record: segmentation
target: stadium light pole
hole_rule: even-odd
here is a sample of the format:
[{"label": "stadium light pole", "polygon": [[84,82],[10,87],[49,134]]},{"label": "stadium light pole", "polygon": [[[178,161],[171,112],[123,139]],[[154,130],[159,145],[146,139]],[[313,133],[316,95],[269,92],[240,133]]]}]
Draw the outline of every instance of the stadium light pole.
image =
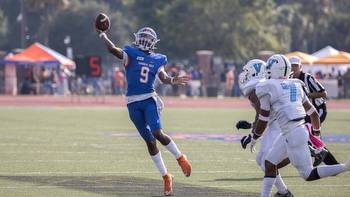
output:
[{"label": "stadium light pole", "polygon": [[71,37],[68,35],[66,35],[64,39],[64,43],[66,46],[66,56],[71,59],[73,59],[73,50],[70,44],[71,44]]}]

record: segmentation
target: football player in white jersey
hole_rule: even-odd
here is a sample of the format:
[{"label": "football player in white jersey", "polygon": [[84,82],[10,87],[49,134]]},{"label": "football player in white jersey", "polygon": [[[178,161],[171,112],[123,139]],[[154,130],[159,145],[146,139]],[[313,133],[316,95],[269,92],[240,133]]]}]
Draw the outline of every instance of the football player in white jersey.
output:
[{"label": "football player in white jersey", "polygon": [[298,171],[301,177],[308,181],[316,180],[324,177],[331,176],[350,170],[350,158],[345,164],[341,164],[325,166],[319,166],[313,169],[311,157],[308,147],[308,132],[304,125],[304,118],[306,114],[310,116],[313,128],[316,132],[320,132],[320,120],[317,112],[306,96],[302,87],[304,83],[297,79],[288,79],[291,69],[291,65],[289,61],[284,55],[277,54],[270,57],[267,62],[267,71],[269,79],[256,85],[256,94],[260,102],[260,110],[258,119],[253,134],[251,146],[254,146],[255,142],[263,133],[271,117],[274,117],[280,126],[281,135],[275,140],[272,147],[265,158],[265,178],[264,176],[261,197],[270,197],[271,190],[278,173],[277,165],[288,156],[291,163]]},{"label": "football player in white jersey", "polygon": [[[266,69],[266,63],[259,59],[254,59],[247,62],[239,76],[239,86],[244,96],[248,98],[252,106],[256,112],[255,122],[257,121],[259,110],[260,112],[260,104],[255,92],[256,85],[261,82],[265,81]],[[276,121],[272,120],[268,124],[267,130],[262,138],[260,147],[256,157],[256,162],[264,172],[265,170],[264,162],[265,160],[265,156],[270,148],[274,141],[280,133],[280,128]],[[278,174],[276,177],[275,186],[278,191],[274,196],[278,197],[279,196],[290,197],[294,195],[290,192],[287,188],[281,176]],[[242,128],[247,128],[254,127],[254,122],[252,125],[246,121],[242,120],[236,124],[237,129]],[[243,137],[241,141],[241,146],[245,149],[247,145],[251,142],[252,134]],[[290,163],[287,157],[278,167],[282,167]]]}]

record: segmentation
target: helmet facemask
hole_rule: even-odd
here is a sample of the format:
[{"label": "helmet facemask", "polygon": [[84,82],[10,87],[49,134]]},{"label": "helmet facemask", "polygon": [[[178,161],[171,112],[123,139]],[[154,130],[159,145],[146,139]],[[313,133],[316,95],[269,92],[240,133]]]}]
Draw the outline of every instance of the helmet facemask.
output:
[{"label": "helmet facemask", "polygon": [[140,49],[144,51],[151,51],[157,48],[155,46],[159,39],[157,39],[157,36],[154,30],[148,27],[144,27],[146,28],[142,28],[136,33],[134,33],[135,39],[135,40],[134,44]]},{"label": "helmet facemask", "polygon": [[239,79],[238,81],[240,89],[243,90],[244,87],[249,80],[249,76],[248,78],[249,72],[248,74],[247,70],[243,70],[239,75]]},{"label": "helmet facemask", "polygon": [[252,59],[254,60],[250,60],[247,64],[243,66],[242,70],[243,70],[239,75],[239,86],[243,93],[243,89],[246,84],[250,81],[254,79],[257,80],[264,79],[266,74],[266,64],[264,61],[257,59]]}]

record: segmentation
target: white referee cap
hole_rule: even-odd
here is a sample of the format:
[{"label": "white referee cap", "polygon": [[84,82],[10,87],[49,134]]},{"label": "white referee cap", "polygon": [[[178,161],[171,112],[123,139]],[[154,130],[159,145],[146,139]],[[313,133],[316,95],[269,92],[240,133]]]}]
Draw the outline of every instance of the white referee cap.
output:
[{"label": "white referee cap", "polygon": [[293,56],[290,58],[290,62],[293,66],[293,64],[300,65],[301,65],[301,59],[297,56]]}]

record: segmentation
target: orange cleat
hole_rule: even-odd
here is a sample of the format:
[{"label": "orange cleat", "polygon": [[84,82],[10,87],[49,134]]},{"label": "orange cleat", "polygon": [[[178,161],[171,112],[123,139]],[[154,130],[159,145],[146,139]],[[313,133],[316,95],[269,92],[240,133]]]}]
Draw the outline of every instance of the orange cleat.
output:
[{"label": "orange cleat", "polygon": [[177,160],[179,165],[181,168],[185,176],[188,177],[191,175],[191,171],[192,169],[191,165],[187,159],[186,155],[182,154]]},{"label": "orange cleat", "polygon": [[164,187],[164,195],[167,196],[172,196],[173,194],[173,187],[172,189],[173,181],[173,175],[172,175],[169,173],[167,173],[164,177],[163,175]]}]

